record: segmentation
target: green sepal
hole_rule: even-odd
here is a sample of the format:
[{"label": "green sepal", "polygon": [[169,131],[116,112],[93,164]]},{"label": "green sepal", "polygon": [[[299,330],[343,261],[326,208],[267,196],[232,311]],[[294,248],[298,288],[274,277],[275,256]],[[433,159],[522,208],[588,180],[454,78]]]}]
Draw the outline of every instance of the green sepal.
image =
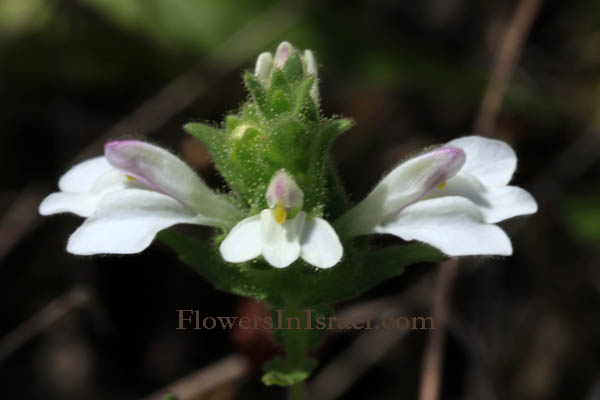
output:
[{"label": "green sepal", "polygon": [[225,128],[227,132],[227,133],[231,135],[235,129],[236,128],[244,122],[237,116],[235,115],[227,115],[225,121]]},{"label": "green sepal", "polygon": [[248,102],[243,105],[242,110],[242,120],[246,122],[252,122],[257,124],[261,124],[262,122],[259,111],[257,108],[256,104]]},{"label": "green sepal", "polygon": [[319,121],[319,116],[317,106],[313,98],[310,93],[315,80],[311,75],[301,82],[296,92],[295,104],[294,105],[293,114],[304,121],[317,124]]},{"label": "green sepal", "polygon": [[270,103],[272,114],[275,117],[279,115],[287,113],[291,111],[292,107],[291,101],[290,101],[288,96],[285,91],[280,90],[276,90],[271,92],[270,99]]},{"label": "green sepal", "polygon": [[273,116],[273,111],[270,107],[266,91],[262,83],[250,72],[246,72],[244,75],[244,81],[249,92],[253,100],[261,114],[267,119],[272,119],[274,115]]},{"label": "green sepal", "polygon": [[303,79],[304,75],[302,61],[299,54],[297,52],[293,52],[288,58],[283,67],[282,71],[287,81],[290,86],[294,86]]},{"label": "green sepal", "polygon": [[202,142],[208,149],[211,154],[212,159],[220,173],[227,179],[231,172],[227,170],[228,142],[227,133],[224,131],[203,123],[192,122],[183,126],[184,130]]},{"label": "green sepal", "polygon": [[227,147],[227,134],[222,130],[203,123],[193,122],[192,123],[188,123],[182,128],[186,131],[206,145],[211,153],[217,153],[213,155],[217,156]]},{"label": "green sepal", "polygon": [[[268,148],[267,155],[274,164],[279,165],[283,168],[293,172],[302,172],[306,171],[309,154],[301,149],[306,149],[310,142],[310,138],[306,131],[305,126],[295,119],[289,118],[281,119],[281,120],[271,128],[271,133],[268,137]],[[293,174],[301,188],[303,183],[301,177],[297,173]]]},{"label": "green sepal", "polygon": [[320,140],[323,145],[325,150],[328,150],[331,144],[338,136],[352,128],[354,125],[354,121],[350,119],[346,118],[340,118],[336,119],[330,120],[320,129]]},{"label": "green sepal", "polygon": [[286,93],[290,93],[292,89],[288,83],[284,74],[282,70],[278,68],[274,68],[271,75],[271,79],[269,87],[270,90],[280,90]]}]

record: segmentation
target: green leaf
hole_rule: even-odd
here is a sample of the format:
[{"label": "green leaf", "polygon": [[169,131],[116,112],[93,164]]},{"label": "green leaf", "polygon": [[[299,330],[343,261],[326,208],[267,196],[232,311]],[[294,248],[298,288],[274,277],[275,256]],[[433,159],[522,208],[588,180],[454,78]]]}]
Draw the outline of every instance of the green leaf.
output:
[{"label": "green leaf", "polygon": [[191,238],[171,230],[163,230],[156,237],[175,250],[181,260],[192,267],[206,279],[214,285],[217,289],[243,296],[255,298],[261,300],[267,300],[267,295],[261,286],[255,286],[253,280],[246,276],[243,272],[237,265],[226,263],[222,260],[220,254],[216,254],[214,247],[205,242]]},{"label": "green leaf", "polygon": [[285,361],[279,358],[277,358],[264,365],[263,369],[265,373],[262,378],[262,381],[266,386],[275,385],[286,387],[299,383],[307,379],[310,375],[312,371],[316,366],[316,361],[308,359],[306,361],[303,365],[295,366],[288,366]]},{"label": "green leaf", "polygon": [[365,259],[365,263],[373,271],[370,277],[366,277],[364,282],[365,287],[372,286],[403,273],[405,267],[411,264],[419,262],[441,262],[446,257],[442,252],[437,249],[422,243],[413,243],[405,245],[389,247],[368,253]]},{"label": "green leaf", "polygon": [[182,261],[195,269],[217,288],[232,293],[266,301],[274,308],[287,306],[292,302],[298,309],[315,308],[324,305],[331,305],[355,297],[383,281],[402,274],[406,266],[420,262],[440,262],[444,257],[441,252],[425,244],[415,243],[373,251],[363,257],[353,243],[348,241],[344,243],[344,260],[331,269],[317,269],[299,260],[285,269],[273,268],[260,259],[248,263],[236,264],[225,263],[214,247],[170,230],[159,232],[158,238],[174,249],[179,255]]},{"label": "green leaf", "polygon": [[179,400],[179,398],[173,394],[169,393],[165,395],[164,400]]}]

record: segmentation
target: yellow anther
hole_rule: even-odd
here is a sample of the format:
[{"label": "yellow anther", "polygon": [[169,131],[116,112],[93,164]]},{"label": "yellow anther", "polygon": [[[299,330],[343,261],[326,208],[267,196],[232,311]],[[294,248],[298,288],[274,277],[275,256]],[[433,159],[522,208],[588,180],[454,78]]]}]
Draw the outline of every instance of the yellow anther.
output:
[{"label": "yellow anther", "polygon": [[287,212],[283,204],[283,203],[278,201],[275,207],[274,208],[274,217],[277,223],[282,224],[286,221],[287,216]]},{"label": "yellow anther", "polygon": [[438,190],[439,189],[443,189],[446,186],[447,182],[442,182],[441,184],[437,185]]},{"label": "yellow anther", "polygon": [[135,177],[128,175],[126,175],[126,179],[130,181],[135,181],[136,179]]}]

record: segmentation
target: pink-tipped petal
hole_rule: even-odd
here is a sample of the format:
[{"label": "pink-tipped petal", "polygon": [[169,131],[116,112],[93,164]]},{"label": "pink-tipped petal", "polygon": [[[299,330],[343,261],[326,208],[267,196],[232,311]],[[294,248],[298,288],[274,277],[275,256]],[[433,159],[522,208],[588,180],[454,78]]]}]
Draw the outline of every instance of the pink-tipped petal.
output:
[{"label": "pink-tipped petal", "polygon": [[296,208],[301,209],[303,204],[303,193],[291,175],[282,169],[276,172],[271,179],[271,180],[267,189],[266,196],[267,202],[270,208],[273,208],[279,202],[286,208]]},{"label": "pink-tipped petal", "polygon": [[199,214],[207,217],[225,220],[233,214],[237,213],[237,208],[217,196],[187,164],[166,150],[148,143],[135,140],[112,141],[105,145],[105,155],[110,164],[126,174],[138,179],[155,190],[170,196]]},{"label": "pink-tipped petal", "polygon": [[283,68],[287,60],[293,51],[293,46],[289,42],[285,41],[278,46],[275,55],[274,60],[274,64],[276,68]]},{"label": "pink-tipped petal", "polygon": [[376,226],[409,205],[422,199],[439,185],[456,175],[465,162],[465,153],[459,148],[445,146],[407,160],[395,168],[380,181],[366,198],[345,214],[336,222],[336,230],[350,236],[354,236],[371,233]]}]

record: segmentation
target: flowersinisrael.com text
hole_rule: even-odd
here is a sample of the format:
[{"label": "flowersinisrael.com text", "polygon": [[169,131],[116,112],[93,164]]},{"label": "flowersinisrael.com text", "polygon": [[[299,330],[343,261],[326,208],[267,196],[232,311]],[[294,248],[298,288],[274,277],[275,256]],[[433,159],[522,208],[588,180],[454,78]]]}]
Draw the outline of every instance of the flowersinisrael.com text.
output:
[{"label": "flowersinisrael.com text", "polygon": [[177,330],[195,330],[232,329],[236,328],[248,329],[285,330],[295,329],[318,330],[343,330],[347,329],[366,330],[378,329],[421,330],[428,330],[435,329],[435,322],[433,317],[415,316],[411,317],[401,316],[392,316],[376,318],[363,318],[350,320],[333,317],[314,316],[314,310],[303,310],[304,318],[296,317],[285,317],[285,310],[274,310],[274,317],[270,316],[261,317],[235,316],[202,316],[199,310],[191,310],[177,310]]}]

